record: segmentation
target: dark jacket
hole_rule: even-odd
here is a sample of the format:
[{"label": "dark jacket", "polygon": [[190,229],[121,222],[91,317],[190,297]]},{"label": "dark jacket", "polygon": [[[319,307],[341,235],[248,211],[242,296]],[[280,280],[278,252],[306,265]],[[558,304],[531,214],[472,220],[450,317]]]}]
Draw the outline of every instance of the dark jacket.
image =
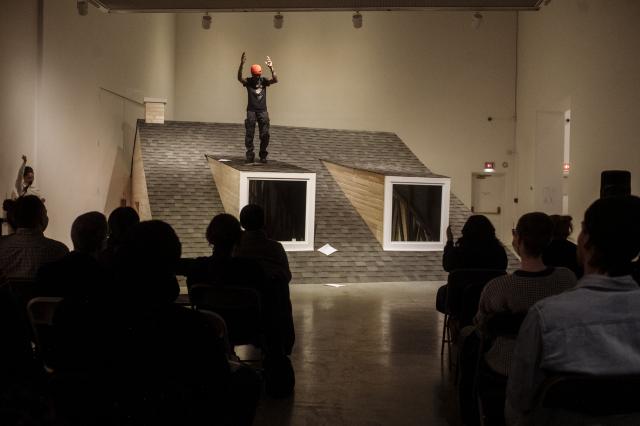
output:
[{"label": "dark jacket", "polygon": [[542,257],[544,264],[548,266],[565,267],[573,271],[577,278],[580,278],[583,274],[582,268],[579,265],[577,259],[577,245],[567,240],[559,239],[554,239],[544,252]]},{"label": "dark jacket", "polygon": [[459,243],[454,245],[453,241],[448,241],[445,247],[443,255],[443,267],[445,271],[450,272],[457,269],[485,269],[506,270],[508,262],[506,252],[500,241],[496,239],[480,245],[461,244]]}]

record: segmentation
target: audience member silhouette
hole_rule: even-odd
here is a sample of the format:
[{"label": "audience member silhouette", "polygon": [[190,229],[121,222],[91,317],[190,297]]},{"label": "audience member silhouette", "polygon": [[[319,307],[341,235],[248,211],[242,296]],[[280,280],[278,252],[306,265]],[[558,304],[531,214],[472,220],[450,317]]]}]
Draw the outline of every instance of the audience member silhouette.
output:
[{"label": "audience member silhouette", "polygon": [[[8,226],[8,230],[7,235],[12,234],[15,232],[16,227],[14,215],[14,210],[16,201],[12,199],[5,199],[3,202],[3,206],[2,208],[5,213],[5,221]],[[3,232],[2,235],[6,235]]]},{"label": "audience member silhouette", "polygon": [[108,219],[108,233],[106,245],[103,251],[99,254],[98,259],[103,266],[110,268],[113,262],[117,250],[124,240],[125,236],[129,229],[138,224],[140,220],[138,213],[131,207],[118,207],[112,211]]},{"label": "audience member silhouette", "polygon": [[258,263],[249,259],[236,258],[232,256],[235,246],[239,242],[241,234],[240,224],[234,216],[222,213],[215,216],[211,221],[206,230],[206,239],[213,248],[211,256],[180,260],[177,274],[186,276],[188,288],[195,284],[205,284],[223,286],[249,287],[259,289],[265,280],[264,272]]},{"label": "audience member silhouette", "polygon": [[77,217],[72,224],[71,234],[74,250],[59,260],[42,266],[39,271],[37,277],[38,292],[42,295],[50,296],[87,298],[104,290],[108,284],[106,271],[98,262],[97,258],[104,246],[107,234],[107,221],[104,215],[98,212],[88,212]]},{"label": "audience member silhouette", "polygon": [[456,269],[487,269],[506,270],[508,262],[506,252],[502,244],[496,237],[494,227],[486,216],[480,215],[472,215],[466,222],[461,231],[462,235],[454,244],[451,227],[447,227],[447,242],[444,249],[443,259],[442,261],[444,270],[450,272]]},{"label": "audience member silhouette", "polygon": [[240,224],[245,230],[238,246],[235,252],[236,256],[254,259],[260,262],[270,276],[287,283],[292,279],[287,256],[282,244],[269,238],[264,228],[265,224],[264,219],[264,211],[261,206],[254,204],[248,204],[240,211]]},{"label": "audience member silhouette", "polygon": [[237,257],[253,259],[259,262],[266,274],[271,291],[275,294],[276,311],[278,316],[278,328],[281,333],[282,343],[284,350],[287,355],[291,354],[295,339],[295,335],[290,297],[289,284],[291,277],[287,255],[282,244],[269,238],[264,227],[264,210],[259,205],[249,204],[240,211],[240,222],[245,231],[235,251]]},{"label": "audience member silhouette", "polygon": [[547,375],[560,372],[593,375],[621,375],[640,374],[640,288],[630,275],[633,259],[640,253],[640,198],[633,196],[619,196],[599,199],[586,210],[578,243],[578,258],[585,274],[575,289],[542,300],[533,306],[522,324],[515,348],[509,377],[505,415],[510,426],[532,424],[531,414],[535,395]]},{"label": "audience member silhouette", "polygon": [[58,345],[56,349],[54,367],[63,377],[57,383],[57,408],[72,422],[79,424],[155,424],[164,425],[251,424],[259,393],[257,378],[251,375],[245,386],[234,386],[223,343],[204,314],[175,304],[179,289],[174,273],[180,258],[181,245],[173,229],[162,221],[147,221],[134,226],[127,234],[115,258],[115,284],[121,291],[87,303],[63,302],[54,319]]},{"label": "audience member silhouette", "polygon": [[567,239],[573,230],[572,217],[565,215],[551,215],[550,218],[553,223],[553,237],[551,242],[543,253],[543,261],[546,266],[560,266],[565,267],[573,271],[579,279],[582,275],[582,271],[577,260],[577,245]]},{"label": "audience member silhouette", "polygon": [[14,209],[14,214],[16,229],[15,233],[0,240],[0,284],[8,280],[34,280],[39,268],[46,263],[59,259],[68,253],[68,248],[62,243],[45,237],[43,233],[48,224],[47,210],[43,203],[37,196],[28,195],[17,199]]},{"label": "audience member silhouette", "polygon": [[[187,285],[202,284],[226,287],[245,287],[257,290],[260,296],[265,340],[262,348],[265,355],[264,363],[267,392],[274,396],[288,396],[293,390],[295,380],[290,361],[286,355],[290,354],[294,339],[291,306],[287,291],[287,303],[283,302],[283,292],[279,284],[266,275],[260,263],[254,259],[232,256],[234,249],[240,241],[241,233],[240,224],[236,218],[228,214],[219,214],[214,217],[207,228],[206,236],[213,249],[212,256],[193,259],[181,259],[178,269],[178,274],[187,276]],[[287,280],[284,285],[289,285]]]},{"label": "audience member silhouette", "polygon": [[[562,267],[547,267],[542,260],[542,254],[551,241],[553,230],[553,225],[550,218],[546,214],[539,212],[524,214],[519,220],[516,227],[513,231],[513,246],[516,252],[521,258],[520,268],[513,273],[495,278],[488,283],[482,291],[475,320],[481,329],[486,321],[496,314],[507,313],[515,314],[524,313],[537,301],[546,297],[560,293],[575,286],[576,278],[572,271]],[[511,361],[511,356],[515,340],[504,337],[498,337],[485,355],[484,359],[487,365],[495,372],[504,376],[508,374]]]}]

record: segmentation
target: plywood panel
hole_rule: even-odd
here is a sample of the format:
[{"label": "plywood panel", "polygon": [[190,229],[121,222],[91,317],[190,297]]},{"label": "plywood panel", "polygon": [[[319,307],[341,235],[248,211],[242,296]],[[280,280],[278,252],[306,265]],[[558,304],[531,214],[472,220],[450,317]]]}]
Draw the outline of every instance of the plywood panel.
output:
[{"label": "plywood panel", "polygon": [[324,164],[347,197],[353,206],[363,219],[375,237],[382,246],[383,243],[383,220],[384,198],[384,176],[380,174],[339,165],[325,161]]},{"label": "plywood panel", "polygon": [[233,215],[239,218],[239,198],[240,176],[240,172],[224,163],[208,157],[208,162],[214,178],[216,186],[220,196],[225,212]]},{"label": "plywood panel", "polygon": [[131,183],[132,205],[137,211],[141,220],[151,220],[152,218],[145,173],[141,150],[141,144],[139,141],[135,145],[133,157],[132,177]]}]

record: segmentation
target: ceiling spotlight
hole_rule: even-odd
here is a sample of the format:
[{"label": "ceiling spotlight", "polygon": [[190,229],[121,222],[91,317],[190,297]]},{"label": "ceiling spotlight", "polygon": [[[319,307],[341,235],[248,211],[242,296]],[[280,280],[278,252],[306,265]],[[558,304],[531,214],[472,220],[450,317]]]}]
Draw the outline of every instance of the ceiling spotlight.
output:
[{"label": "ceiling spotlight", "polygon": [[88,15],[88,9],[89,3],[88,5],[88,0],[77,0],[77,9],[78,13],[80,16],[84,16]]},{"label": "ceiling spotlight", "polygon": [[283,14],[282,16],[279,12],[274,16],[273,21],[274,28],[279,29],[280,29],[283,27],[284,19]]},{"label": "ceiling spotlight", "polygon": [[208,11],[202,18],[202,28],[205,30],[209,30],[211,27],[212,21],[212,17],[208,15]]},{"label": "ceiling spotlight", "polygon": [[358,12],[356,12],[352,17],[352,21],[354,28],[358,29],[362,27],[363,25],[363,19],[362,15]]},{"label": "ceiling spotlight", "polygon": [[481,25],[483,21],[483,16],[481,13],[477,12],[473,14],[472,21],[472,28],[477,30]]}]

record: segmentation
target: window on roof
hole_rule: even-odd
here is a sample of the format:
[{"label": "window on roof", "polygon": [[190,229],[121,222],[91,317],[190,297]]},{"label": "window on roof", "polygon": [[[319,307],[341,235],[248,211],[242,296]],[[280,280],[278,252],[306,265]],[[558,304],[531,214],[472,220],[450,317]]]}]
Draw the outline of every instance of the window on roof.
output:
[{"label": "window on roof", "polygon": [[450,180],[446,178],[419,178],[391,176],[385,176],[384,214],[384,250],[419,251],[441,250],[444,248],[446,228],[448,224],[450,189]]},{"label": "window on roof", "polygon": [[270,238],[280,241],[287,251],[308,251],[314,249],[315,205],[315,173],[308,173],[242,172],[240,183],[240,209],[249,203],[259,205],[265,210],[265,228]]},{"label": "window on roof", "polygon": [[265,229],[270,237],[279,241],[304,241],[305,237],[306,207],[306,199],[307,185],[305,181],[267,180],[249,179],[249,203],[262,206],[265,213]]}]

